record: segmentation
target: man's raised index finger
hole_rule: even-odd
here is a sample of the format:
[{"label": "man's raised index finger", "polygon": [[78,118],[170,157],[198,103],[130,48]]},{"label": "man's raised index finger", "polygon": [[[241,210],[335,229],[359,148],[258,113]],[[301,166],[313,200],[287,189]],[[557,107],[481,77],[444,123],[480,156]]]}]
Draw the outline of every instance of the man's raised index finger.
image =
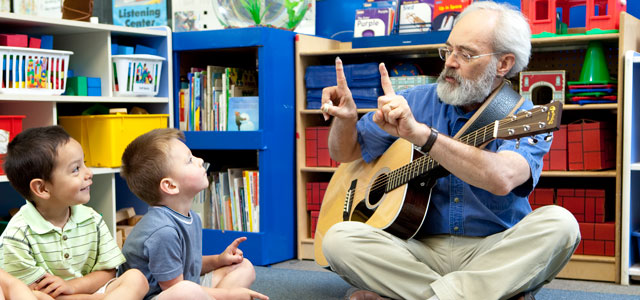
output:
[{"label": "man's raised index finger", "polygon": [[344,72],[344,68],[341,59],[337,56],[335,60],[336,69],[337,85],[339,88],[343,88],[347,87],[347,81]]},{"label": "man's raised index finger", "polygon": [[386,68],[384,63],[380,63],[379,67],[379,71],[381,75],[381,85],[386,96],[391,96],[395,95],[395,92],[392,86],[392,84],[390,80],[389,75]]}]

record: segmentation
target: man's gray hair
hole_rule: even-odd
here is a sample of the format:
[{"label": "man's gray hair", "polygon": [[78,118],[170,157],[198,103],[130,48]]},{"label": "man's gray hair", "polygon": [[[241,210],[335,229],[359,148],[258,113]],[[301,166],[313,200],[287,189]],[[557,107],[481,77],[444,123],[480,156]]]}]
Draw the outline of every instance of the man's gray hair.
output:
[{"label": "man's gray hair", "polygon": [[505,77],[510,78],[514,76],[525,68],[528,64],[531,53],[531,31],[527,20],[517,8],[507,3],[498,3],[491,1],[475,1],[465,9],[455,20],[454,25],[466,15],[471,12],[479,10],[489,10],[497,12],[499,14],[497,23],[494,29],[493,46],[495,52],[504,53],[513,53],[515,56],[515,63],[512,69],[507,73]]}]

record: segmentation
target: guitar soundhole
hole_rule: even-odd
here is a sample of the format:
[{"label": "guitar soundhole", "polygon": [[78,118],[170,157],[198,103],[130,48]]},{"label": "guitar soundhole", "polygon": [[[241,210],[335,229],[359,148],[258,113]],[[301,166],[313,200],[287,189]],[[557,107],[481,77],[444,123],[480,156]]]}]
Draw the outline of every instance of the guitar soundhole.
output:
[{"label": "guitar soundhole", "polygon": [[386,186],[388,181],[388,177],[387,174],[382,174],[376,178],[371,186],[369,193],[368,201],[370,206],[374,207],[378,205],[379,201],[381,200],[385,193]]}]

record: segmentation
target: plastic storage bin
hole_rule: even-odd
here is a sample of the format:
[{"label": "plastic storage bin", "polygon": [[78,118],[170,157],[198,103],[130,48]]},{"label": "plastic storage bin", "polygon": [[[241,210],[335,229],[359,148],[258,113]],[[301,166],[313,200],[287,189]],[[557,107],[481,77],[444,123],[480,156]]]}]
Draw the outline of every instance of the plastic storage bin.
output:
[{"label": "plastic storage bin", "polygon": [[66,70],[68,69],[69,59],[73,52],[66,51],[0,46],[1,67],[0,78],[0,93],[11,94],[59,95],[64,92],[66,85]]},{"label": "plastic storage bin", "polygon": [[162,66],[162,62],[165,58],[153,55],[140,54],[138,55],[112,55],[114,70],[113,91],[115,96],[155,96],[158,92]]},{"label": "plastic storage bin", "polygon": [[168,124],[168,114],[146,114],[136,115],[116,114],[114,115],[72,116],[59,117],[57,122],[75,139],[79,141],[83,149],[85,156],[86,165],[92,167],[119,167],[121,164],[121,157],[127,145],[137,137],[156,128],[167,128]]},{"label": "plastic storage bin", "polygon": [[5,173],[1,165],[4,163],[4,157],[6,153],[8,143],[19,133],[22,131],[22,120],[26,117],[23,115],[0,115],[0,130],[8,131],[8,140],[6,134],[0,134],[0,175],[4,175]]}]

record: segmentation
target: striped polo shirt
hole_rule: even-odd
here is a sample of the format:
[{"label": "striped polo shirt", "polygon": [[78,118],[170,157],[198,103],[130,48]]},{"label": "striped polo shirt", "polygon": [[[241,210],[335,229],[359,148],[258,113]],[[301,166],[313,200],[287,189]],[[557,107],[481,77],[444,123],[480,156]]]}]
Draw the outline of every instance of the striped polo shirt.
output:
[{"label": "striped polo shirt", "polygon": [[63,229],[54,226],[42,217],[30,201],[28,201],[10,221],[3,233],[0,240],[0,265],[5,271],[18,278],[28,285],[42,277],[46,272],[60,277],[65,280],[81,277],[94,271],[114,269],[126,261],[101,216],[91,208],[83,205],[76,205],[71,207],[71,215]]}]

